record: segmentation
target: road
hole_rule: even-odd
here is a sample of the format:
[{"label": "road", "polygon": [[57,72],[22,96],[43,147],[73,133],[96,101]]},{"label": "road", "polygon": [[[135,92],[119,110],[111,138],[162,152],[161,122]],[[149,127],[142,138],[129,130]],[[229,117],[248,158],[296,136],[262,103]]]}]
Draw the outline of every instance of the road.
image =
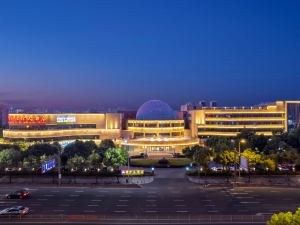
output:
[{"label": "road", "polygon": [[[197,184],[189,183],[184,176],[184,169],[161,169],[156,171],[157,175],[154,182],[143,186],[139,188],[100,188],[78,187],[59,188],[51,187],[28,187],[32,194],[32,198],[25,200],[8,200],[4,199],[0,200],[0,209],[16,205],[22,205],[30,207],[31,211],[31,215],[48,215],[52,216],[63,215],[87,215],[91,216],[95,215],[110,218],[121,218],[125,217],[132,218],[184,218],[201,216],[234,215],[270,215],[276,212],[283,211],[295,211],[300,205],[300,190],[293,188],[246,187],[240,188],[211,187],[206,189]],[[18,189],[17,187],[0,187],[0,196]]]}]

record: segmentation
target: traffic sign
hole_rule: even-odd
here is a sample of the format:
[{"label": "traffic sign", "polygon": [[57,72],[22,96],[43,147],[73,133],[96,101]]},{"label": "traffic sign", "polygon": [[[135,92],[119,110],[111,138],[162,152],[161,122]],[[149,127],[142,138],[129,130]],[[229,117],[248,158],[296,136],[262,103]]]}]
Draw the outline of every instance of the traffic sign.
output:
[{"label": "traffic sign", "polygon": [[55,168],[56,164],[56,163],[55,159],[50,159],[52,160],[49,160],[43,163],[42,166],[42,173],[45,173],[50,170],[54,168]]}]

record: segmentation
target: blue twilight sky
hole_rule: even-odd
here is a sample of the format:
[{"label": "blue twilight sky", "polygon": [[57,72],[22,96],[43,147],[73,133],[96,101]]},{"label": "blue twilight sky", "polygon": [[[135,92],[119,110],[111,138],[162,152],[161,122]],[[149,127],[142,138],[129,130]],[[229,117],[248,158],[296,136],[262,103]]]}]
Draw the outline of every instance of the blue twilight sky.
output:
[{"label": "blue twilight sky", "polygon": [[0,0],[0,101],[14,104],[36,106],[67,107],[121,107],[136,108],[148,99],[160,99],[166,101],[174,108],[185,102],[214,99],[223,105],[248,105],[283,99],[300,99],[300,1],[228,0],[180,0],[106,0],[64,0],[35,0]]}]

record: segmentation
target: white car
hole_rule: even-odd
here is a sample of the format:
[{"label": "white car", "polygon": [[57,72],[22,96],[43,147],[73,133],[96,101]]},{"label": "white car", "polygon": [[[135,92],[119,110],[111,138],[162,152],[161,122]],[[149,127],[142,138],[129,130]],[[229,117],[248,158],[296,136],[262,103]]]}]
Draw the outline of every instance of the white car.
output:
[{"label": "white car", "polygon": [[14,206],[16,207],[7,208],[0,211],[0,215],[25,215],[29,213],[29,209],[28,207],[18,206]]}]

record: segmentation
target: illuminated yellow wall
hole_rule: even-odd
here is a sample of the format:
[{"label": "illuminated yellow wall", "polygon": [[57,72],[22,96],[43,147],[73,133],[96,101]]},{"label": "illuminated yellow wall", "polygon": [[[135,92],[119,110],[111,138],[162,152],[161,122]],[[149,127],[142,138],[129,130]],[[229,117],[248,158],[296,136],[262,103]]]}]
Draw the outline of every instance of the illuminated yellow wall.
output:
[{"label": "illuminated yellow wall", "polygon": [[[45,118],[45,125],[51,125],[74,124],[92,124],[96,125],[96,128],[76,128],[72,129],[32,130],[22,130],[8,129],[3,131],[3,137],[9,139],[25,139],[36,138],[36,139],[65,137],[76,136],[98,136],[102,139],[113,139],[120,138],[121,134],[121,113],[111,113],[103,114],[105,113],[82,114],[67,114],[9,114],[9,116],[22,117],[41,117]],[[57,122],[57,117],[63,117],[61,116],[72,117],[76,117],[76,122]],[[10,125],[27,125],[27,124],[18,123],[11,121]],[[31,123],[30,125],[35,125],[35,123]]]},{"label": "illuminated yellow wall", "polygon": [[121,125],[122,115],[119,113],[107,113],[106,116],[106,121],[105,119],[106,125],[106,129],[121,129]]},{"label": "illuminated yellow wall", "polygon": [[[237,108],[233,107],[215,108],[211,108],[195,110],[190,111],[190,125],[192,136],[211,136],[215,135],[228,136],[236,136],[239,132],[236,131],[236,129],[248,129],[257,130],[256,134],[272,135],[272,131],[278,130],[285,131],[287,130],[286,123],[287,120],[286,115],[285,103],[283,101],[279,101],[274,105],[269,105],[265,107],[261,107],[245,108],[241,107]],[[234,123],[242,122],[247,122],[251,123],[253,124],[232,124]],[[233,123],[231,124],[224,124],[224,122],[228,122]],[[220,123],[218,124],[209,124],[209,122],[214,123]],[[266,116],[273,114],[277,116]],[[266,131],[261,131],[260,129],[264,129]],[[247,113],[247,118],[242,114],[246,115]],[[208,117],[209,114],[212,117]],[[271,123],[277,123],[275,124],[269,124]]]},{"label": "illuminated yellow wall", "polygon": [[[96,128],[99,129],[105,129],[106,127],[106,114],[102,113],[88,114],[71,114],[67,113],[69,114],[9,114],[9,116],[23,116],[27,117],[32,116],[36,116],[45,117],[46,119],[46,125],[50,125],[67,124],[96,124]],[[61,117],[63,116],[74,117],[76,118],[76,122],[68,123],[57,123],[57,117]]]},{"label": "illuminated yellow wall", "polygon": [[[148,135],[149,134],[156,134],[153,136],[158,137],[160,137],[162,133],[163,134],[170,134],[169,137],[172,137],[175,133],[179,133],[181,134],[175,136],[178,137],[183,137],[184,135],[184,121],[182,120],[129,120],[128,123],[128,130],[132,132],[133,132],[133,136],[136,133],[144,134],[144,137]],[[167,127],[160,127],[162,126],[169,126]]]}]

